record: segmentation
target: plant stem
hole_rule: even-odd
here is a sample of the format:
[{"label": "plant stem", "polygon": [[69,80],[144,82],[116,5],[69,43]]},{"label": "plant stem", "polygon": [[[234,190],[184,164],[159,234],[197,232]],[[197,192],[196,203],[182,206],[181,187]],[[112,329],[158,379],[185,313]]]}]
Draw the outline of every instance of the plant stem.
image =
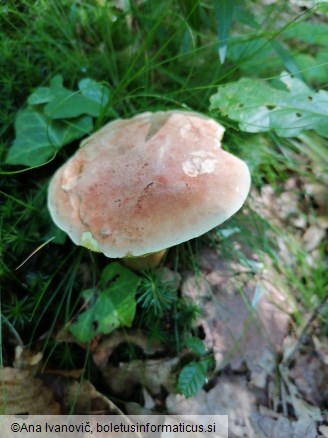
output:
[{"label": "plant stem", "polygon": [[124,265],[133,270],[138,271],[150,269],[155,268],[158,266],[166,253],[166,249],[160,251],[144,255],[145,256],[135,257],[124,257],[122,260],[124,264]]}]

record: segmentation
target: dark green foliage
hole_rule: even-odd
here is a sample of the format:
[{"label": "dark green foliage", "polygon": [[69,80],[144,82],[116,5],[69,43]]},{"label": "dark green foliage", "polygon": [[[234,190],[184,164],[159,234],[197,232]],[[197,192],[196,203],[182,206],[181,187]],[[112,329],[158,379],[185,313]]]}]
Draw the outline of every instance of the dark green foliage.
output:
[{"label": "dark green foliage", "polygon": [[184,367],[180,373],[177,385],[177,392],[183,394],[187,398],[191,397],[197,393],[203,386],[207,382],[206,371],[206,367],[204,362],[197,362],[193,361]]},{"label": "dark green foliage", "polygon": [[179,374],[177,384],[177,392],[182,394],[188,398],[196,394],[208,381],[208,377],[215,362],[213,357],[206,352],[205,346],[202,340],[196,337],[187,337],[184,343],[194,358],[194,360],[189,361],[182,369]]},{"label": "dark green foliage", "polygon": [[139,288],[138,298],[137,302],[141,305],[142,308],[147,310],[147,312],[151,312],[155,318],[160,318],[163,314],[171,309],[177,300],[177,283],[175,279],[167,280],[164,278],[161,272],[153,271],[145,272],[141,280]]},{"label": "dark green foliage", "polygon": [[97,291],[93,289],[83,291],[82,295],[88,306],[88,310],[82,312],[79,316],[77,321],[70,325],[70,330],[75,337],[79,342],[84,343],[91,341],[98,333],[107,334],[121,326],[125,326],[130,327],[134,319],[136,307],[135,295],[139,281],[139,277],[128,269],[124,267],[117,262],[113,262],[104,269],[102,273]]}]

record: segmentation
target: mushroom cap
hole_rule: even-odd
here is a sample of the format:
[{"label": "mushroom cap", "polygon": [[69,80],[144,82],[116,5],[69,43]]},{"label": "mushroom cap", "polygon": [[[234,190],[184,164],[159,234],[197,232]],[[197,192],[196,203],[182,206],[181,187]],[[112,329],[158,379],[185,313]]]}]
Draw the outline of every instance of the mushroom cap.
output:
[{"label": "mushroom cap", "polygon": [[220,224],[239,210],[246,198],[250,188],[250,175],[247,165],[238,158],[222,150],[220,141],[225,129],[211,118],[192,112],[173,110],[174,111],[146,112],[124,120],[119,119],[111,122],[82,142],[79,150],[63,166],[58,169],[50,183],[48,195],[48,207],[55,224],[67,233],[74,243],[102,253],[111,258],[139,256],[173,246],[201,235]]}]

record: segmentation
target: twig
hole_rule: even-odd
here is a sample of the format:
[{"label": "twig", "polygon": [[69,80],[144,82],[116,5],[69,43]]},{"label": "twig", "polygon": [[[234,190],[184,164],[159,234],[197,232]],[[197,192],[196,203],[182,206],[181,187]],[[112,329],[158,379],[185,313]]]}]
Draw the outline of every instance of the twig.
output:
[{"label": "twig", "polygon": [[301,331],[296,343],[289,353],[284,359],[282,363],[285,367],[289,367],[296,353],[297,353],[301,346],[306,333],[309,331],[310,327],[322,312],[328,303],[328,291],[326,294],[318,304],[313,310],[308,318]]}]

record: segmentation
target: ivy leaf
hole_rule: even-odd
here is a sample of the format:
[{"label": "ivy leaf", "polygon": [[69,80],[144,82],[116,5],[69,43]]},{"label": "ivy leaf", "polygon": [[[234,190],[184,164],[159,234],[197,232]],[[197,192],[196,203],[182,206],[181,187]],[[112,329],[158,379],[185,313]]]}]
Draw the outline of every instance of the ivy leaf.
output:
[{"label": "ivy leaf", "polygon": [[51,92],[49,87],[39,87],[29,96],[27,101],[29,105],[38,105],[43,104],[49,102],[52,98]]},{"label": "ivy leaf", "polygon": [[135,294],[139,283],[139,277],[129,269],[124,267],[118,262],[113,262],[106,267],[103,271],[100,282],[100,287],[110,291],[112,301],[115,307],[119,309],[120,320],[123,325],[130,326],[134,318],[136,306]]},{"label": "ivy leaf", "polygon": [[[18,113],[15,123],[16,137],[6,159],[6,164],[18,165],[37,166],[46,162],[63,146],[90,133],[93,128],[93,118],[99,117],[108,103],[110,94],[109,88],[105,85],[88,78],[82,79],[79,83],[79,91],[74,92],[63,85],[63,78],[60,74],[51,79],[49,87],[39,87],[28,97],[28,107]],[[110,107],[106,114],[113,113],[114,117],[118,116]]]},{"label": "ivy leaf", "polygon": [[177,392],[184,395],[187,399],[188,398],[196,394],[203,386],[206,382],[207,379],[206,374],[206,364],[202,362],[196,362],[194,361],[184,366],[180,373],[178,380],[177,387]]},{"label": "ivy leaf", "polygon": [[39,87],[28,97],[28,105],[35,105],[46,104],[44,111],[47,116],[52,119],[61,119],[74,118],[85,114],[96,118],[100,115],[102,107],[108,102],[109,96],[109,90],[104,85],[100,84],[93,80],[87,78],[80,81],[79,86],[80,90],[78,93],[63,86],[63,78],[60,74],[50,80],[50,87]]},{"label": "ivy leaf", "polygon": [[59,148],[72,141],[83,136],[91,131],[93,127],[92,119],[88,116],[84,116],[69,120],[61,121],[51,121],[40,111],[29,107],[19,113],[16,119],[15,125],[16,137],[12,146],[10,149],[6,159],[6,164],[20,164],[30,166],[36,166],[46,162],[49,159],[57,152]]},{"label": "ivy leaf", "polygon": [[74,93],[67,96],[57,96],[48,103],[45,108],[45,113],[49,118],[54,119],[68,119],[77,117],[86,114],[93,117],[98,117],[101,112],[101,105],[94,101],[78,93]]},{"label": "ivy leaf", "polygon": [[[95,302],[87,311],[81,313],[77,321],[70,326],[70,331],[79,342],[84,343],[89,341],[99,333],[109,333],[120,326],[120,322],[118,313],[111,300],[109,292],[100,291]],[[89,298],[93,291],[83,291],[84,298]]]},{"label": "ivy leaf", "polygon": [[50,87],[39,87],[29,96],[27,101],[29,105],[38,105],[50,102],[57,96],[62,96],[62,98],[68,97],[74,92],[68,89],[63,86],[63,77],[60,75],[55,75],[50,81]]},{"label": "ivy leaf", "polygon": [[82,94],[91,100],[95,102],[104,106],[108,103],[110,95],[109,88],[104,84],[99,83],[96,81],[88,78],[84,78],[79,82],[78,86]]},{"label": "ivy leaf", "polygon": [[[121,326],[131,326],[135,315],[136,305],[135,295],[139,280],[138,276],[128,269],[116,262],[110,264],[104,270],[100,282],[100,291],[97,295],[95,300],[91,305],[89,309],[80,314],[77,321],[70,326],[70,330],[78,341],[84,343],[89,341],[98,334],[107,334]],[[91,299],[94,292],[91,290],[83,291],[83,296],[87,301]]]},{"label": "ivy leaf", "polygon": [[239,123],[239,127],[242,131],[254,133],[259,132],[275,131],[280,137],[294,137],[306,130],[314,130],[323,137],[328,137],[328,92],[323,90],[317,92],[313,91],[301,80],[283,72],[280,77],[280,88],[271,85],[254,79],[244,78],[236,82],[220,86],[217,93],[210,98],[210,109],[219,111],[225,116]]}]

